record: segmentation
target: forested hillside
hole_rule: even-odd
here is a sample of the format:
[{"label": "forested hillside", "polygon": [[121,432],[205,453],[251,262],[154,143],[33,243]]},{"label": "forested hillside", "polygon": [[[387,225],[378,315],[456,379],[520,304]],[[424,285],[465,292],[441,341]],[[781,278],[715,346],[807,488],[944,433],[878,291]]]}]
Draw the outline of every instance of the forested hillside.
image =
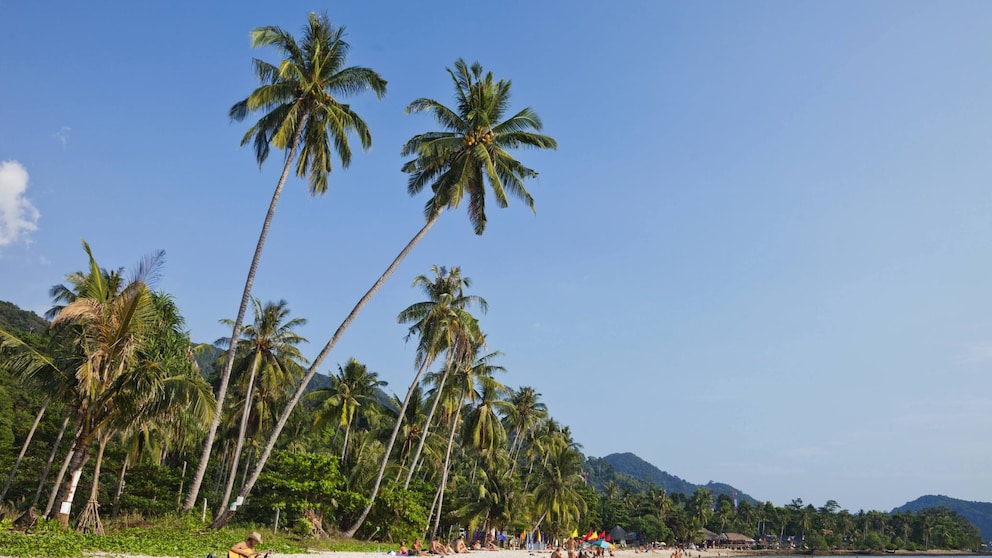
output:
[{"label": "forested hillside", "polygon": [[47,328],[48,322],[34,313],[20,308],[12,303],[5,301],[0,301],[0,328],[17,330],[38,333]]},{"label": "forested hillside", "polygon": [[[739,501],[747,501],[752,504],[758,504],[757,500],[731,485],[711,481],[704,485],[697,485],[661,470],[632,453],[613,453],[602,458],[610,467],[597,465],[590,468],[597,474],[590,474],[590,483],[599,490],[611,480],[623,488],[636,487],[640,490],[652,486],[665,489],[669,493],[678,493],[690,495],[698,488],[705,488],[715,496],[724,495],[733,498],[735,493]],[[590,462],[596,462],[595,458],[590,458]]]},{"label": "forested hillside", "polygon": [[946,508],[956,512],[970,521],[978,528],[984,541],[992,541],[992,503],[967,501],[940,495],[925,495],[892,510],[892,514],[904,512],[917,512],[924,509],[935,508]]}]

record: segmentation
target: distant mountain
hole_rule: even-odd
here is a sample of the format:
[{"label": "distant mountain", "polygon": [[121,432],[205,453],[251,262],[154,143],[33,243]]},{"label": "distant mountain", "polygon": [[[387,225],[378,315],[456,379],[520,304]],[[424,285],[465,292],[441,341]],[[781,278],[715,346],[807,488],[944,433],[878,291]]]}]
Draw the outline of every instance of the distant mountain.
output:
[{"label": "distant mountain", "polygon": [[33,312],[24,310],[12,303],[4,301],[0,301],[0,327],[9,330],[19,330],[39,334],[48,327],[48,322]]},{"label": "distant mountain", "polygon": [[956,512],[974,524],[979,530],[984,541],[992,541],[992,503],[967,501],[940,495],[926,495],[893,509],[891,513],[910,512],[916,512],[923,509],[943,507]]},{"label": "distant mountain", "polygon": [[652,487],[662,487],[669,493],[680,493],[691,496],[698,487],[710,490],[714,496],[724,494],[732,498],[736,492],[739,501],[747,501],[752,504],[758,504],[757,500],[731,485],[711,481],[704,485],[697,485],[661,470],[632,453],[614,453],[598,459],[593,457],[588,458],[587,469],[590,484],[597,490],[601,490],[610,480],[623,489],[639,492]]}]

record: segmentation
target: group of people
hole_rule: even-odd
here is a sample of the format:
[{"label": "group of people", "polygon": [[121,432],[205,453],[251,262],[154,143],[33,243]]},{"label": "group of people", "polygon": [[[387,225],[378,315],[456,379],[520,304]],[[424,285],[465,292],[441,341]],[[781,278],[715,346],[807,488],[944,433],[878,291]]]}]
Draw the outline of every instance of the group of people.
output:
[{"label": "group of people", "polygon": [[[587,549],[581,547],[580,543],[576,538],[571,538],[565,541],[563,553],[563,546],[556,547],[549,558],[600,558],[605,556],[606,550],[601,546],[593,546],[587,553]],[[615,555],[611,547],[608,552],[611,557]]]},{"label": "group of people", "polygon": [[[450,544],[444,544],[437,538],[432,539],[427,549],[424,549],[423,544],[420,539],[416,539],[412,546],[408,548],[405,541],[401,541],[400,548],[396,555],[403,556],[447,555],[468,553],[471,551],[466,544],[463,537],[459,536]],[[480,540],[476,540],[472,545],[471,550],[497,550],[498,548],[495,543],[495,539],[490,534],[486,539],[484,543]]]}]

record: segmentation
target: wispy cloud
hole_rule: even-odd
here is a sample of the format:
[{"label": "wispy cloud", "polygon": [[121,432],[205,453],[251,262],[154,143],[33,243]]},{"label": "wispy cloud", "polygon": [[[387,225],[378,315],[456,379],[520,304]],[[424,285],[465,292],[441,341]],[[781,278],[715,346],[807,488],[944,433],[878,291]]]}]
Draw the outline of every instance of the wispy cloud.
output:
[{"label": "wispy cloud", "polygon": [[67,126],[62,126],[53,136],[58,140],[64,149],[67,147],[69,136],[70,131],[71,133],[71,127]]},{"label": "wispy cloud", "polygon": [[961,347],[958,352],[957,359],[958,363],[971,364],[986,364],[992,362],[992,342],[987,341],[968,344]]},{"label": "wispy cloud", "polygon": [[5,161],[0,164],[0,247],[12,244],[23,238],[37,229],[37,222],[40,217],[40,213],[25,196],[29,178],[26,169],[19,163],[15,161]]}]

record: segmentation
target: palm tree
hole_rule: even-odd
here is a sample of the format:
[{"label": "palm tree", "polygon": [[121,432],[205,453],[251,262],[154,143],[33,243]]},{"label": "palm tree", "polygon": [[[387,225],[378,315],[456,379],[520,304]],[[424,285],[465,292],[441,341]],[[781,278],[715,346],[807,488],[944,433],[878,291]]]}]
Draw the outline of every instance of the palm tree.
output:
[{"label": "palm tree", "polygon": [[[260,300],[254,298],[254,323],[245,327],[241,332],[241,339],[237,344],[242,357],[239,369],[249,372],[242,376],[246,378],[245,395],[237,440],[232,456],[225,490],[219,507],[218,515],[227,508],[235,479],[252,409],[252,402],[256,378],[260,372],[274,378],[269,384],[278,386],[290,384],[297,376],[297,372],[306,361],[297,346],[308,341],[292,330],[305,324],[306,320],[302,318],[287,319],[290,312],[286,300],[281,300],[277,303],[269,302],[263,306]],[[221,338],[214,344],[221,347],[233,344],[229,338]],[[221,320],[226,325],[231,325],[230,320]]]},{"label": "palm tree", "polygon": [[[386,81],[370,68],[345,66],[350,46],[344,39],[344,28],[332,25],[326,16],[311,13],[300,42],[283,29],[273,26],[259,27],[251,33],[253,48],[274,47],[285,57],[277,66],[254,58],[254,70],[262,85],[230,109],[231,120],[242,121],[252,113],[263,112],[262,116],[246,133],[241,143],[253,142],[257,162],[261,165],[268,157],[271,145],[285,152],[285,163],[268,208],[248,273],[237,316],[233,324],[231,338],[238,339],[251,294],[252,285],[266,237],[282,190],[294,162],[297,176],[309,178],[310,195],[325,194],[332,165],[331,143],[344,168],[350,165],[351,155],[348,137],[351,132],[357,135],[364,150],[372,147],[371,135],[364,121],[340,98],[371,90],[380,98],[386,93]],[[218,387],[216,416],[208,432],[196,473],[182,510],[189,511],[195,504],[219,425],[235,355],[235,344],[227,352]]]},{"label": "palm tree", "polygon": [[[461,276],[459,267],[453,267],[450,272],[444,267],[432,266],[433,280],[422,274],[414,279],[413,286],[421,286],[427,295],[428,300],[410,306],[400,313],[397,319],[400,323],[415,322],[409,329],[407,339],[414,335],[419,335],[416,363],[423,372],[441,352],[447,352],[447,363],[438,380],[433,404],[427,418],[420,441],[410,465],[403,489],[408,487],[417,465],[426,440],[452,364],[457,340],[466,336],[478,338],[481,342],[481,332],[474,317],[466,311],[469,306],[477,303],[485,314],[489,304],[481,297],[464,294],[464,289],[471,286],[471,278]],[[419,381],[419,371],[410,389]]]},{"label": "palm tree", "polygon": [[584,483],[581,473],[581,457],[579,453],[564,444],[550,444],[551,451],[545,464],[539,472],[540,479],[534,489],[533,498],[536,513],[540,518],[537,523],[547,520],[554,535],[559,538],[571,528],[577,525],[580,516],[587,508],[578,488]]},{"label": "palm tree", "polygon": [[346,459],[351,427],[357,415],[374,405],[376,389],[388,384],[378,379],[378,373],[369,372],[366,366],[355,359],[351,357],[344,368],[338,365],[339,373],[331,377],[332,387],[311,392],[315,398],[323,400],[314,411],[314,425],[333,421],[338,428],[344,427],[345,432],[341,455],[342,463]]},{"label": "palm tree", "polygon": [[[402,168],[411,174],[407,191],[414,196],[433,180],[433,197],[427,202],[426,223],[405,246],[340,324],[312,364],[281,415],[241,495],[247,497],[275,445],[281,431],[310,381],[347,328],[419,241],[424,237],[440,216],[444,208],[457,208],[466,192],[470,194],[470,216],[478,235],[484,230],[478,226],[478,213],[484,196],[484,184],[488,183],[499,205],[506,205],[506,191],[521,198],[533,209],[533,199],[523,186],[523,181],[538,174],[512,158],[506,150],[521,147],[556,148],[555,139],[529,131],[541,129],[542,123],[529,107],[503,121],[509,104],[510,82],[505,80],[494,81],[491,72],[483,77],[481,64],[473,64],[471,72],[463,60],[455,62],[456,71],[448,70],[455,84],[459,107],[457,112],[429,99],[418,99],[407,107],[407,112],[431,111],[446,131],[417,135],[404,145],[403,154],[417,156]],[[385,471],[381,469],[365,508],[356,521],[343,535],[350,538],[361,527],[372,508]],[[489,130],[486,142],[469,142],[469,137],[482,124]],[[226,512],[222,525],[233,516],[233,512]]]},{"label": "palm tree", "polygon": [[512,429],[513,437],[510,454],[511,458],[511,470],[516,470],[517,457],[521,447],[525,432],[533,433],[536,423],[547,416],[547,408],[545,404],[539,401],[541,394],[531,387],[524,386],[513,392],[510,398],[510,405],[504,422],[508,428]]}]

